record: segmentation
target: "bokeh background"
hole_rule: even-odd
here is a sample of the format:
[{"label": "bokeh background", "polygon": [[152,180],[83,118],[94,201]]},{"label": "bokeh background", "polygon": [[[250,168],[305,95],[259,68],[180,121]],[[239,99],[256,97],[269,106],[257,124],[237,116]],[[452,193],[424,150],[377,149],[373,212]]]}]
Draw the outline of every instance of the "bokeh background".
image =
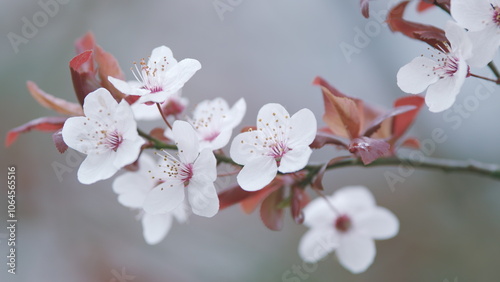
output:
[{"label": "bokeh background", "polygon": [[[34,14],[43,10],[37,1],[0,0],[0,114],[0,132],[4,135],[10,129],[37,117],[54,115],[51,111],[41,107],[32,99],[24,84],[31,79],[47,92],[75,102],[67,63],[74,55],[73,41],[91,29],[101,47],[115,55],[128,77],[133,78],[128,70],[132,62],[149,55],[153,48],[163,44],[171,47],[177,59],[198,58],[203,67],[184,88],[184,94],[191,101],[190,110],[199,101],[220,96],[232,103],[244,96],[249,107],[243,125],[253,125],[259,107],[268,102],[280,102],[292,113],[304,107],[313,109],[321,125],[322,101],[319,88],[311,84],[318,74],[346,93],[384,107],[390,107],[393,100],[404,95],[396,85],[396,73],[399,68],[420,54],[431,54],[426,45],[392,33],[375,19],[363,19],[359,11],[359,1],[304,0],[143,0],[70,0],[59,6],[59,11],[16,53],[7,37],[9,31],[20,35],[24,16],[31,21]],[[164,241],[154,247],[146,244],[135,212],[119,205],[111,188],[112,179],[89,186],[83,185],[76,181],[77,166],[58,180],[53,168],[53,162],[74,166],[73,159],[56,151],[49,134],[33,132],[21,136],[15,145],[1,150],[0,235],[6,235],[7,197],[5,185],[8,165],[17,165],[18,186],[17,275],[7,274],[7,249],[5,237],[0,238],[0,281],[67,281],[78,282],[119,281],[114,274],[124,272],[138,281],[283,281],[283,274],[302,264],[297,252],[297,244],[307,228],[295,224],[287,217],[283,231],[275,232],[265,229],[257,214],[246,215],[236,206],[223,210],[212,220],[193,216],[188,225],[175,225]],[[329,172],[325,181],[328,193],[347,185],[365,185],[372,190],[379,204],[392,210],[401,222],[400,234],[393,239],[377,242],[376,262],[363,274],[353,275],[340,266],[334,254],[302,276],[289,275],[290,281],[454,281],[497,281],[500,276],[498,265],[500,254],[500,182],[465,174],[447,174],[440,172],[416,171],[392,191],[383,174],[387,171],[397,172],[397,168],[347,168]],[[460,119],[460,125],[451,122],[442,114],[432,114],[425,107],[410,133],[427,140],[435,128],[442,128],[448,138],[446,142],[436,146],[433,157],[472,159],[490,163],[500,163],[499,105],[500,93],[496,90],[463,116],[453,111],[449,115]],[[355,45],[356,28],[363,30],[369,25],[373,32],[370,42],[347,60],[340,48],[341,43]],[[409,7],[408,18],[443,26],[449,17],[437,9],[418,15],[413,2]],[[469,78],[456,103],[463,106],[481,82]],[[372,2],[371,11],[384,14],[389,4],[387,0]],[[312,161],[318,162],[338,153],[331,148],[313,155]],[[214,5],[230,5],[231,10],[219,15]],[[479,74],[492,75],[486,70],[477,70]]]}]

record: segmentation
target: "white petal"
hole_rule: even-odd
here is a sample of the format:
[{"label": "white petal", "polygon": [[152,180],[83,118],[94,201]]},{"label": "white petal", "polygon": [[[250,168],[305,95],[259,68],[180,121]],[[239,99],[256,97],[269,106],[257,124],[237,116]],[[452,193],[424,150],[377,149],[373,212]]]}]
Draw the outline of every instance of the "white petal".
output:
[{"label": "white petal", "polygon": [[165,46],[160,46],[153,49],[153,50],[148,61],[148,66],[149,68],[154,70],[154,69],[162,66],[163,65],[167,69],[171,67],[176,64],[177,64],[177,62],[173,56],[171,49]]},{"label": "white petal", "polygon": [[259,145],[261,140],[265,139],[262,132],[258,131],[253,131],[249,132],[244,132],[237,135],[233,140],[231,144],[230,153],[231,158],[237,163],[241,165],[244,165],[250,161],[261,156],[261,153],[254,144],[256,141]]},{"label": "white petal", "polygon": [[[143,186],[148,186],[149,178],[136,172],[127,172],[117,177],[113,182],[113,191],[118,194],[118,201],[123,205],[127,207],[134,208],[142,208],[145,197],[146,197],[147,191]],[[153,187],[151,184],[151,188]]]},{"label": "white petal", "polygon": [[376,250],[374,241],[368,237],[355,233],[345,234],[345,235],[341,237],[339,246],[337,249],[336,253],[342,266],[343,266],[353,273],[357,274],[365,271],[373,262],[376,254]]},{"label": "white petal", "polygon": [[77,173],[79,181],[83,184],[91,184],[96,182],[100,180],[104,180],[109,178],[115,174],[120,168],[113,165],[116,154],[111,151],[104,154],[98,155],[87,155],[86,159],[82,162]]},{"label": "white petal", "polygon": [[385,208],[381,207],[377,207],[372,210],[367,211],[356,215],[352,218],[354,227],[356,226],[357,231],[366,235],[374,239],[379,239],[379,240],[392,238],[398,233],[399,229],[399,222],[396,216],[392,212]]},{"label": "white petal", "polygon": [[153,189],[155,185],[155,180],[151,177],[155,174],[149,171],[155,172],[157,166],[151,156],[144,153],[140,156],[139,163],[139,171],[127,172],[115,178],[112,186],[113,190],[118,196],[118,201],[123,205],[132,208],[142,208],[144,200],[148,192]]},{"label": "white petal", "polygon": [[186,201],[182,201],[184,202],[178,207],[171,212],[179,223],[185,223],[187,220],[189,216],[188,211],[188,207],[190,210]]},{"label": "white petal", "polygon": [[317,122],[315,117],[311,110],[307,109],[301,109],[291,117],[290,123],[289,140],[287,144],[290,148],[294,148],[298,146],[306,145],[310,145],[314,140],[317,132]]},{"label": "white petal", "polygon": [[300,241],[298,250],[300,256],[303,261],[310,263],[314,263],[326,257],[329,253],[333,251],[338,247],[338,243],[339,239],[336,233],[333,228],[313,228],[304,234]]},{"label": "white petal", "polygon": [[170,98],[173,92],[168,90],[152,93],[149,92],[141,96],[136,103],[163,103]]},{"label": "white petal", "polygon": [[[275,103],[270,103],[265,105],[259,110],[257,118],[257,129],[265,128],[269,128],[270,130],[274,129],[277,131],[282,131],[281,129],[279,130],[279,125],[286,128],[290,122],[290,117],[288,112],[282,105]],[[275,121],[278,120],[278,122]]]},{"label": "white petal", "polygon": [[268,157],[262,156],[261,158],[257,158],[252,160],[245,164],[245,165],[239,173],[237,177],[237,181],[243,190],[250,191],[255,191],[259,190],[263,188],[271,182],[276,176],[278,168],[276,162],[273,157]]},{"label": "white petal", "polygon": [[360,186],[346,186],[334,192],[334,194],[330,197],[329,197],[334,207],[343,213],[354,214],[361,211],[370,210],[376,206],[375,200],[371,192],[366,187]]},{"label": "white petal", "polygon": [[500,35],[497,27],[489,27],[484,30],[477,32],[468,32],[469,36],[473,43],[472,57],[467,60],[467,62],[470,66],[480,68],[484,67],[493,60],[495,56],[500,45]]},{"label": "white petal", "polygon": [[170,212],[176,208],[181,205],[185,197],[185,188],[183,183],[179,181],[168,181],[167,181],[155,187],[146,197],[143,208],[148,213],[154,214],[158,214]]},{"label": "white petal", "polygon": [[172,214],[164,214],[156,215],[145,213],[142,219],[143,235],[147,244],[154,245],[160,242],[166,236],[172,225]]},{"label": "white petal", "polygon": [[176,120],[173,125],[172,133],[179,152],[179,156],[182,163],[193,163],[198,156],[199,152],[199,142],[197,134],[195,130],[192,125],[185,121]]},{"label": "white petal", "polygon": [[[318,227],[332,227],[337,217],[336,213],[328,203],[327,200],[321,197],[318,197],[310,202],[303,210],[304,216],[304,222],[303,224],[311,228]],[[329,200],[329,197],[326,198]]]},{"label": "white petal", "polygon": [[451,1],[450,10],[452,17],[456,20],[459,25],[472,31],[477,31],[481,30],[485,28],[487,24],[493,24],[492,20],[493,16],[493,11],[490,5],[491,1],[485,0],[454,0]]},{"label": "white petal", "polygon": [[207,217],[212,217],[218,212],[219,208],[219,200],[213,181],[205,177],[200,177],[192,178],[187,188],[188,194],[189,203],[192,209],[193,213],[197,215]]},{"label": "white petal", "polygon": [[69,147],[74,149],[84,154],[88,154],[90,148],[94,146],[94,141],[88,136],[96,130],[93,125],[89,124],[89,123],[86,117],[69,117],[65,122],[62,131],[62,136],[64,141]]},{"label": "white petal", "polygon": [[134,116],[136,120],[157,120],[162,118],[160,113],[156,105],[149,105],[136,102],[136,103],[132,104],[131,107],[133,111]]},{"label": "white petal", "polygon": [[305,167],[307,164],[312,151],[308,145],[303,145],[301,146],[295,147],[291,150],[284,154],[281,160],[278,170],[283,173],[288,173],[295,172]]},{"label": "white petal", "polygon": [[397,74],[397,84],[403,92],[414,94],[418,94],[424,91],[431,84],[436,82],[440,78],[435,74],[434,67],[437,65],[435,61],[424,57],[417,57],[409,63],[401,68],[400,69]]},{"label": "white petal", "polygon": [[201,69],[201,65],[200,62],[194,59],[185,59],[170,68],[165,74],[163,87],[164,91],[168,91],[171,94],[180,90],[184,85],[197,71]]},{"label": "white petal", "polygon": [[466,76],[461,77],[455,76],[442,79],[430,86],[426,93],[425,101],[431,112],[441,112],[450,108],[456,100],[456,96],[458,95],[463,84]]},{"label": "white petal", "polygon": [[142,84],[137,81],[128,81],[128,82],[109,76],[108,75],[108,79],[111,84],[118,90],[123,93],[129,95],[134,95],[141,96],[146,94],[150,92],[149,91],[144,89],[141,89]]},{"label": "white petal", "polygon": [[83,108],[86,117],[93,119],[96,119],[100,121],[107,116],[107,113],[113,114],[118,106],[118,103],[113,97],[107,89],[103,88],[98,88],[98,89],[88,94],[85,98]]},{"label": "white petal", "polygon": [[216,159],[213,153],[210,149],[203,149],[196,160],[193,165],[193,176],[203,176],[212,181],[213,183],[217,178],[217,170],[216,165],[217,167]]},{"label": "white petal", "polygon": [[227,126],[232,129],[233,129],[240,124],[246,112],[246,103],[244,99],[245,98],[240,98],[233,106],[230,111],[229,110],[228,117],[229,117],[226,126]]},{"label": "white petal", "polygon": [[115,154],[116,155],[113,164],[115,167],[120,168],[132,163],[138,158],[141,151],[141,146],[146,142],[142,138],[137,135],[137,138],[133,139],[124,139],[118,148]]},{"label": "white petal", "polygon": [[205,141],[201,140],[200,143],[200,149],[208,148],[211,150],[217,150],[222,148],[227,145],[227,144],[231,138],[232,134],[232,130],[230,129],[226,129],[221,131],[217,137],[211,141]]},{"label": "white petal", "polygon": [[466,59],[470,58],[472,55],[472,43],[469,37],[467,32],[463,28],[459,26],[453,21],[448,21],[445,30],[446,36],[449,41],[452,48],[452,52],[460,56],[461,58]]}]

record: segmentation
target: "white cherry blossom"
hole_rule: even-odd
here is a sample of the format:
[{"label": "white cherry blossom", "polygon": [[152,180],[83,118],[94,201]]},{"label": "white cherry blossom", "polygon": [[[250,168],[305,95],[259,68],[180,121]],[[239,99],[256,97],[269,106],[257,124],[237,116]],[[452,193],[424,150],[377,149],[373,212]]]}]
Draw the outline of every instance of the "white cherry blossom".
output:
[{"label": "white cherry blossom", "polygon": [[143,58],[137,67],[136,62],[134,75],[137,81],[131,81],[127,82],[109,76],[108,79],[117,89],[125,94],[141,96],[138,103],[163,103],[172,95],[181,89],[188,80],[201,68],[201,64],[196,59],[185,59],[179,62],[174,58],[171,50],[165,46],[161,46],[154,49],[147,64]]},{"label": "white cherry blossom", "polygon": [[146,142],[138,135],[136,122],[129,104],[123,99],[119,104],[105,88],[100,88],[86,96],[83,107],[85,117],[72,117],[67,119],[62,130],[62,136],[65,143],[70,147],[78,151],[87,155],[86,159],[81,164],[78,171],[78,180],[84,184],[91,184],[97,181],[106,179],[112,176],[121,168],[134,162],[138,158],[142,145]]},{"label": "white cherry blossom", "polygon": [[152,175],[159,175],[157,163],[148,155],[142,154],[139,160],[139,171],[127,172],[117,177],[113,183],[113,191],[119,195],[118,200],[123,206],[139,210],[140,214],[143,231],[143,235],[146,242],[151,245],[159,243],[168,233],[172,225],[174,217],[180,223],[186,222],[187,218],[186,207],[182,204],[171,212],[157,215],[148,213],[143,210],[143,205],[147,194],[159,183]]},{"label": "white cherry blossom", "polygon": [[310,228],[301,239],[298,250],[302,259],[309,263],[314,263],[324,258],[331,252],[335,251],[341,265],[354,273],[364,272],[372,263],[376,254],[374,239],[380,240],[394,237],[399,232],[399,221],[393,213],[385,208],[376,206],[373,196],[367,188],[360,186],[349,186],[338,190],[331,196],[324,198],[317,198],[308,204],[304,209],[304,225]]},{"label": "white cherry blossom", "polygon": [[[192,124],[196,131],[200,142],[200,150],[207,148],[211,150],[216,150],[225,146],[230,140],[234,128],[239,125],[246,112],[246,104],[244,99],[242,98],[237,101],[231,109],[223,98],[217,98],[212,100],[206,100],[198,104],[193,112],[193,116],[187,120]],[[166,137],[172,138],[172,131],[167,129],[165,132]]]},{"label": "white cherry blossom", "polygon": [[422,56],[416,58],[400,69],[397,75],[397,83],[402,91],[413,94],[419,94],[427,89],[425,100],[428,107],[431,112],[440,112],[450,108],[453,104],[469,72],[469,67],[466,61],[472,56],[472,44],[464,29],[450,21],[445,28],[446,36],[450,43],[450,53],[438,53],[441,58],[436,61]]},{"label": "white cherry blossom", "polygon": [[306,166],[312,151],[309,146],[313,141],[315,137],[317,129],[316,119],[313,113],[308,109],[302,109],[291,117],[284,107],[279,104],[270,103],[263,106],[258,113],[256,130],[241,133],[234,138],[230,150],[231,158],[237,163],[244,166],[237,176],[238,183],[244,190],[251,191],[260,190],[272,181],[276,176],[278,171],[282,173],[290,173],[298,171]]},{"label": "white cherry blossom", "polygon": [[473,55],[468,61],[469,65],[476,67],[484,67],[494,58],[500,45],[500,0],[450,0],[450,11],[452,16],[460,26],[467,29],[473,44]]},{"label": "white cherry blossom", "polygon": [[187,199],[192,212],[198,215],[208,217],[212,217],[218,212],[219,206],[219,199],[214,184],[217,177],[216,164],[215,156],[211,150],[207,149],[199,151],[199,143],[197,134],[192,125],[187,122],[176,120],[173,125],[173,138],[178,148],[178,159],[164,150],[164,155],[158,154],[163,158],[159,166],[160,172],[159,176],[154,176],[156,180],[160,182],[146,197],[144,204],[145,211],[152,214],[159,214],[169,212],[175,209],[183,202],[187,195]]}]

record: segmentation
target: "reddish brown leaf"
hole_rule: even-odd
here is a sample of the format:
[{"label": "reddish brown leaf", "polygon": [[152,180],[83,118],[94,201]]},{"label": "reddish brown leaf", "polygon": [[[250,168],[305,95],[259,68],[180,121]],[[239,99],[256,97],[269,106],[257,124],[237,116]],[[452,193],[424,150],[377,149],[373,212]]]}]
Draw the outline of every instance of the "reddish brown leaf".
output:
[{"label": "reddish brown leaf", "polygon": [[349,147],[349,151],[354,154],[360,156],[364,164],[367,165],[379,158],[384,157],[390,155],[390,149],[391,147],[389,143],[383,140],[377,139],[368,138],[363,136],[364,137],[357,138],[352,141]]},{"label": "reddish brown leaf", "polygon": [[244,212],[248,214],[252,213],[265,198],[267,198],[270,194],[283,186],[283,181],[279,178],[275,178],[272,182],[262,189],[254,192],[249,192],[252,194],[241,202],[241,206]]},{"label": "reddish brown leaf", "polygon": [[382,115],[375,119],[372,123],[367,129],[363,135],[363,136],[370,137],[376,132],[379,130],[383,122],[388,119],[391,118],[398,116],[413,110],[416,109],[416,106],[410,105],[402,105],[400,106],[395,108],[385,114]]},{"label": "reddish brown leaf", "polygon": [[323,95],[325,112],[323,116],[323,119],[335,135],[351,139],[358,136],[361,128],[361,122],[363,119],[363,105],[361,100],[348,97],[330,85],[320,77],[317,77],[313,83],[313,84],[321,86]]},{"label": "reddish brown leaf", "polygon": [[53,141],[57,149],[61,154],[65,152],[68,148],[68,146],[64,141],[62,135],[62,129],[60,129],[57,131],[52,135]]},{"label": "reddish brown leaf", "polygon": [[10,130],[7,134],[5,142],[5,146],[8,147],[15,142],[19,134],[31,131],[32,130],[36,130],[44,132],[52,132],[58,130],[62,128],[67,117],[43,117],[31,121],[25,124]]},{"label": "reddish brown leaf", "polygon": [[270,194],[262,203],[260,210],[260,216],[265,226],[271,230],[276,231],[280,231],[283,226],[283,209],[278,208],[278,204],[283,200],[283,189],[278,189]]},{"label": "reddish brown leaf", "polygon": [[346,149],[348,148],[347,144],[346,144],[335,137],[334,135],[318,131],[313,143],[310,144],[310,147],[314,149],[318,149],[328,144],[340,146],[345,148]]},{"label": "reddish brown leaf", "polygon": [[125,170],[135,172],[133,171],[138,171],[140,167],[138,158],[137,160],[136,160],[132,163],[125,166],[124,167]]},{"label": "reddish brown leaf", "polygon": [[82,116],[83,112],[82,107],[78,104],[74,103],[58,98],[47,93],[42,90],[33,82],[27,80],[27,87],[34,99],[38,101],[41,105],[45,107],[53,110],[61,114],[73,116]]},{"label": "reddish brown leaf", "polygon": [[360,5],[362,14],[365,18],[369,18],[369,0],[360,0]]},{"label": "reddish brown leaf", "polygon": [[75,48],[76,54],[79,54],[85,51],[89,50],[93,50],[95,45],[95,39],[93,33],[89,31],[83,36],[79,38],[75,41]]},{"label": "reddish brown leaf", "polygon": [[161,141],[165,142],[169,142],[170,140],[164,135],[165,129],[163,128],[158,127],[153,129],[150,132],[150,136]]},{"label": "reddish brown leaf", "polygon": [[407,37],[422,41],[439,50],[447,51],[448,49],[449,43],[447,39],[443,30],[433,26],[407,21],[403,17],[404,12],[409,1],[404,1],[392,8],[387,17],[386,21],[393,32],[400,32],[407,36]]},{"label": "reddish brown leaf", "polygon": [[96,45],[94,49],[94,53],[95,59],[98,65],[98,75],[101,82],[101,86],[109,90],[114,97],[119,101],[126,96],[114,87],[109,81],[108,76],[114,77],[122,80],[126,79],[117,61],[113,55],[103,50],[100,46]]},{"label": "reddish brown leaf", "polygon": [[226,189],[218,194],[220,205],[220,210],[224,209],[240,202],[246,199],[254,194],[254,192],[249,192],[242,189],[239,185],[236,185],[232,187],[227,189]]},{"label": "reddish brown leaf", "polygon": [[418,139],[414,138],[407,138],[402,142],[400,146],[415,149],[420,149],[420,141]]},{"label": "reddish brown leaf", "polygon": [[95,90],[100,86],[96,79],[95,74],[92,70],[87,70],[86,63],[92,60],[93,51],[88,50],[74,57],[70,62],[70,67],[71,75],[75,92],[79,101],[82,106],[86,95]]},{"label": "reddish brown leaf", "polygon": [[418,4],[417,9],[418,12],[423,12],[435,6],[434,5],[434,4],[421,0]]},{"label": "reddish brown leaf", "polygon": [[242,133],[245,132],[255,130],[257,130],[257,127],[255,126],[245,126],[247,127],[243,127],[240,132]]},{"label": "reddish brown leaf", "polygon": [[394,105],[395,107],[410,106],[414,106],[415,108],[402,114],[396,116],[393,120],[392,131],[392,135],[391,142],[396,142],[408,129],[410,127],[417,116],[420,109],[423,105],[425,103],[425,99],[421,96],[417,95],[410,95],[412,96],[407,96],[400,98],[396,100]]}]

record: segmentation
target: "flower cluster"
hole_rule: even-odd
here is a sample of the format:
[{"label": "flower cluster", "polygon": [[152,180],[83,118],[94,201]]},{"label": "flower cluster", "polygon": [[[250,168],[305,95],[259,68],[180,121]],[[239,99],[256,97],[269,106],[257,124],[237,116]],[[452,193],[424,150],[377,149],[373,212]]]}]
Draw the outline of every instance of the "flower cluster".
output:
[{"label": "flower cluster", "polygon": [[500,2],[481,0],[449,0],[439,4],[442,9],[448,10],[455,21],[449,21],[446,25],[444,31],[436,27],[407,21],[401,18],[408,2],[405,1],[393,8],[388,18],[389,25],[393,31],[399,31],[412,38],[426,42],[435,48],[437,55],[430,59],[422,56],[416,58],[400,69],[397,75],[397,83],[401,90],[407,93],[418,94],[426,90],[425,101],[431,112],[441,112],[450,108],[454,103],[467,77],[474,76],[479,77],[471,72],[471,67],[482,68],[492,61],[500,45]]},{"label": "flower cluster", "polygon": [[[158,244],[169,233],[174,221],[187,224],[187,220],[192,214],[206,218],[214,217],[219,211],[238,203],[249,214],[258,208],[264,225],[272,230],[282,230],[284,210],[289,208],[294,221],[309,228],[299,243],[298,252],[303,261],[315,263],[335,251],[341,265],[353,273],[363,272],[373,263],[376,252],[374,240],[393,238],[399,232],[399,221],[390,210],[377,206],[371,192],[365,187],[351,186],[338,189],[330,196],[325,196],[323,178],[326,171],[338,167],[404,163],[397,153],[400,147],[419,149],[419,139],[405,136],[424,103],[434,112],[441,112],[452,106],[466,79],[471,76],[500,84],[500,74],[491,62],[500,46],[500,1],[472,0],[422,1],[418,5],[418,10],[423,11],[435,6],[449,12],[455,21],[449,21],[443,30],[433,26],[407,21],[402,17],[409,1],[398,3],[389,13],[387,20],[390,29],[430,45],[436,53],[429,58],[420,55],[397,72],[397,84],[403,92],[417,94],[426,91],[425,98],[419,95],[408,95],[395,100],[392,108],[386,110],[343,93],[318,76],[312,84],[320,87],[324,106],[322,118],[325,126],[319,127],[314,112],[304,107],[292,114],[279,103],[269,103],[261,106],[254,123],[238,129],[247,111],[246,99],[240,98],[232,106],[220,96],[199,102],[190,114],[185,113],[189,106],[182,89],[201,68],[201,63],[194,59],[176,60],[170,48],[163,46],[154,48],[148,60],[142,59],[131,68],[134,80],[127,81],[115,58],[96,44],[91,32],[76,41],[77,54],[69,63],[78,104],[66,101],[45,92],[32,82],[27,83],[29,92],[43,106],[52,109],[63,116],[39,118],[11,130],[7,133],[6,146],[11,145],[20,134],[33,130],[51,132],[58,151],[64,153],[69,147],[86,155],[77,172],[78,181],[86,185],[111,178],[123,170],[113,181],[112,188],[121,204],[137,212],[142,224],[144,240],[149,244]],[[326,146],[335,146],[341,156],[320,155],[328,160],[323,164],[309,164],[312,153]],[[458,171],[472,171],[499,178],[500,170],[463,164]],[[474,74],[470,69],[488,66],[495,72],[496,80]],[[163,125],[146,132],[138,128],[142,120],[159,121]],[[232,186],[218,188],[216,182],[218,178],[231,176]],[[369,17],[369,0],[361,0],[361,7],[363,16]],[[451,169],[438,162],[423,163],[422,167]],[[309,191],[313,191],[320,196],[310,201]]]}]

